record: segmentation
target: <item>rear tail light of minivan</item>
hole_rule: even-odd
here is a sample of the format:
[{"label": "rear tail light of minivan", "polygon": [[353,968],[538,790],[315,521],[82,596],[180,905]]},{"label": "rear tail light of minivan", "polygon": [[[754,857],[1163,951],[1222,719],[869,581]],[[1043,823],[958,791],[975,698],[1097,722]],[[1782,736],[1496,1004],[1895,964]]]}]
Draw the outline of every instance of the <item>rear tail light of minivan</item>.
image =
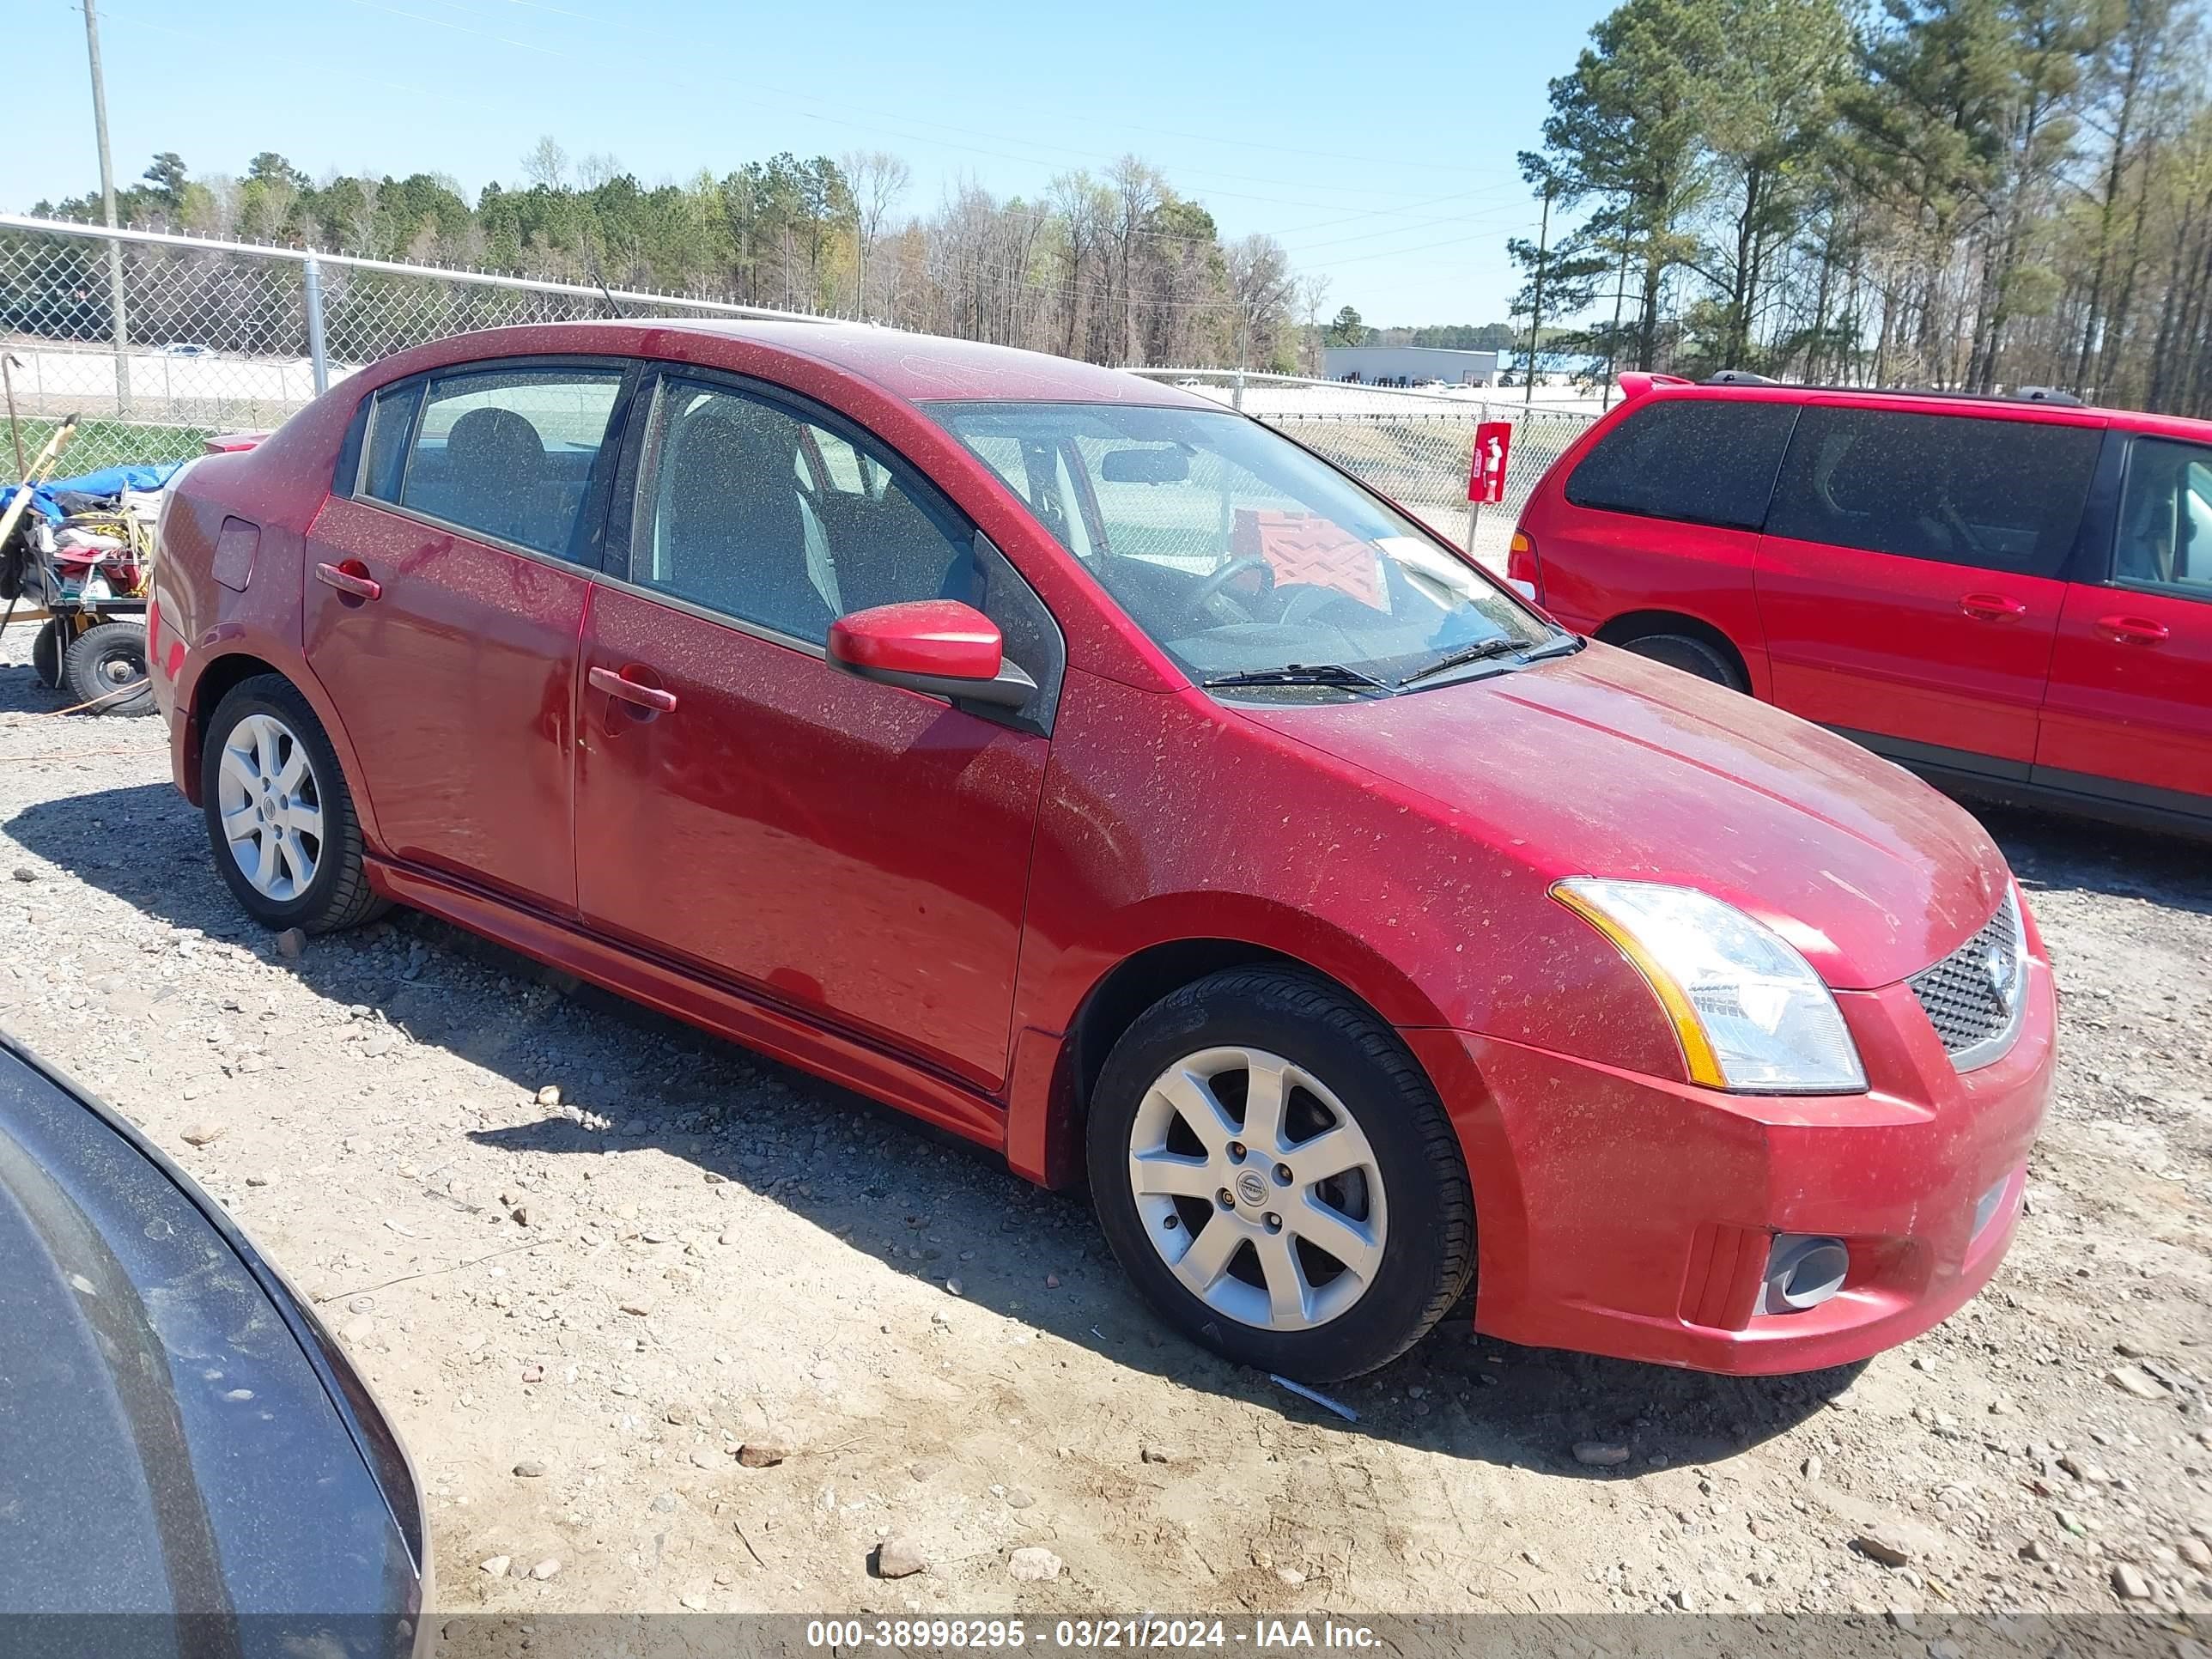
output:
[{"label": "rear tail light of minivan", "polygon": [[1525,532],[1516,530],[1510,541],[1505,574],[1508,581],[1525,597],[1539,604],[1542,602],[1540,563],[1534,543]]}]

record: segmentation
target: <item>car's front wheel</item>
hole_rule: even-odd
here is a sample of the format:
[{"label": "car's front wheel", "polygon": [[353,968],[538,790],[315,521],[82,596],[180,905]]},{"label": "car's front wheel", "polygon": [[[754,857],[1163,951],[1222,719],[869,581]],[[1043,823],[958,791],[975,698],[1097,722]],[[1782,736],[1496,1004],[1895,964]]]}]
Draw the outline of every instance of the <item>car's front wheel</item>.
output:
[{"label": "car's front wheel", "polygon": [[356,925],[385,908],[367,879],[361,829],[334,750],[310,704],[289,681],[271,673],[246,679],[225,694],[208,724],[202,744],[202,803],[216,864],[245,909],[268,927],[321,933]]},{"label": "car's front wheel", "polygon": [[1463,1294],[1474,1271],[1474,1208],[1456,1139],[1433,1089],[1387,1025],[1333,988],[1293,969],[1229,969],[1171,994],[1143,1014],[1114,1047],[1094,1092],[1087,1133],[1088,1169],[1103,1230],[1126,1271],[1171,1323],[1229,1358],[1309,1381],[1328,1382],[1376,1368],[1410,1348]]},{"label": "car's front wheel", "polygon": [[1624,642],[1625,650],[1739,692],[1747,691],[1748,685],[1741,670],[1720,648],[1704,639],[1684,634],[1660,633],[1639,636]]}]

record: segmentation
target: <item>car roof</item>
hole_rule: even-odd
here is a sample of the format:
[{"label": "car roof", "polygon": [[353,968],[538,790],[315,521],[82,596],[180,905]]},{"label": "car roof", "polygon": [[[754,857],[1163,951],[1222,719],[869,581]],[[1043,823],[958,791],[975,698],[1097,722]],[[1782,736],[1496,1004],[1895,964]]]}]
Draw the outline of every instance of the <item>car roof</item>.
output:
[{"label": "car roof", "polygon": [[605,330],[611,350],[637,351],[643,330],[672,330],[736,340],[788,352],[866,380],[899,398],[915,402],[946,400],[1072,402],[1152,404],[1219,410],[1219,403],[1117,369],[1012,347],[901,331],[866,324],[805,319],[628,319],[592,325],[550,325]]},{"label": "car roof", "polygon": [[2212,421],[2071,402],[2042,401],[2017,396],[1910,388],[1875,388],[1783,383],[1760,385],[1677,382],[1665,377],[1653,377],[1647,392],[1630,396],[1630,403],[1652,398],[1726,398],[1748,400],[1852,405],[2078,425],[2109,425],[2129,430],[2170,435],[2200,442],[2212,442]]}]

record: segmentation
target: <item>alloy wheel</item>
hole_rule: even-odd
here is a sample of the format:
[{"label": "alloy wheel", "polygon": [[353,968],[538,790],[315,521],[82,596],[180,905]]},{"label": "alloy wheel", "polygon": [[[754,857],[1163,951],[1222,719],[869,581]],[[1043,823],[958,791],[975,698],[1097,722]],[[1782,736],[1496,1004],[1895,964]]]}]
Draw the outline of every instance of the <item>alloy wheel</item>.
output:
[{"label": "alloy wheel", "polygon": [[1146,1237],[1180,1283],[1215,1312],[1246,1325],[1279,1333],[1310,1329],[1344,1315],[1365,1294],[1381,1269],[1387,1225],[1383,1186],[1374,1152],[1352,1112],[1322,1080],[1278,1054],[1232,1045],[1193,1053],[1166,1070],[1149,1088],[1132,1123],[1127,1176]]},{"label": "alloy wheel", "polygon": [[313,882],[324,849],[324,819],[319,793],[306,748],[288,726],[273,715],[256,711],[238,720],[227,736],[218,769],[219,809],[222,835],[242,874],[257,892],[280,903],[301,898]]}]

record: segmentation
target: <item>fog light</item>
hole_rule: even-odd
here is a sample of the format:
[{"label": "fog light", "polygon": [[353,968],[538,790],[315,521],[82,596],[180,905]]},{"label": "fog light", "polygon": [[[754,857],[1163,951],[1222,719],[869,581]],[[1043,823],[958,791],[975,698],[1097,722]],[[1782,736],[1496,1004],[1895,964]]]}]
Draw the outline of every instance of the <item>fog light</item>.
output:
[{"label": "fog light", "polygon": [[1978,1240],[1997,1214],[2001,1204],[2011,1182],[2010,1172],[2002,1177],[1980,1197],[1975,1206],[1970,1234],[1970,1243]]},{"label": "fog light", "polygon": [[1760,1310],[1770,1315],[1803,1310],[1818,1305],[1836,1295],[1844,1285],[1849,1266],[1848,1250],[1842,1240],[1834,1237],[1785,1234],[1776,1237],[1770,1253]]}]

